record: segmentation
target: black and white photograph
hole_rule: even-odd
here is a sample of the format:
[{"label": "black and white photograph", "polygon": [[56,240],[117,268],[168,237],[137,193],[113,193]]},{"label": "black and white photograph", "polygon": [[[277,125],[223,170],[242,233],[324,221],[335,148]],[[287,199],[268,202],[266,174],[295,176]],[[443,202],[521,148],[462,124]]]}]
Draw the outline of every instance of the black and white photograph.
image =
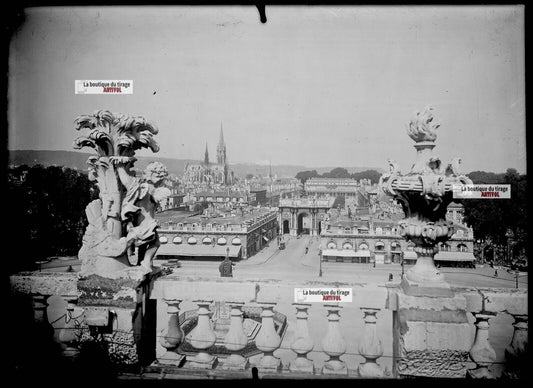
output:
[{"label": "black and white photograph", "polygon": [[522,380],[528,378],[528,258],[526,138],[525,5],[264,5],[31,5],[14,12],[7,42],[6,166],[8,227],[4,264],[8,277],[6,317],[10,351],[7,374],[21,382],[117,383],[186,380],[377,380],[390,383],[403,379],[473,379]]}]

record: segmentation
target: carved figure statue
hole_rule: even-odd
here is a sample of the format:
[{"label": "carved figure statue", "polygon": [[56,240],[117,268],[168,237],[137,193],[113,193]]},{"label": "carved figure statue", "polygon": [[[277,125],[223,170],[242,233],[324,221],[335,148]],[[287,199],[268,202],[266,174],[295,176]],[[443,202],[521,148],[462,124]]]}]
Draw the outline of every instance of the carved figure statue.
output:
[{"label": "carved figure statue", "polygon": [[137,263],[149,272],[152,268],[152,262],[156,252],[160,245],[157,230],[157,223],[154,217],[157,205],[163,203],[171,193],[169,189],[165,187],[161,187],[168,175],[168,171],[166,167],[158,162],[152,162],[147,166],[141,179],[132,176],[126,163],[117,162],[117,171],[121,182],[127,191],[122,203],[121,218],[126,223],[128,232],[126,238],[129,247],[133,246],[137,247]]},{"label": "carved figure statue", "polygon": [[[138,179],[130,170],[136,160],[134,156],[137,149],[148,148],[157,153],[160,148],[152,137],[159,132],[155,126],[142,117],[135,117],[103,110],[99,110],[90,115],[79,116],[75,121],[76,130],[85,130],[84,134],[75,139],[74,148],[92,147],[97,153],[88,158],[89,179],[96,182],[100,192],[100,198],[90,203],[86,209],[89,224],[85,232],[79,256],[82,265],[79,276],[97,275],[110,278],[134,278],[142,276],[149,270],[159,242],[156,231],[157,225],[153,217],[157,203],[167,198],[171,191],[160,187],[168,174],[163,164],[150,164],[142,178]],[[143,269],[132,272],[126,251],[133,246],[138,247],[138,257]]]},{"label": "carved figure statue", "polygon": [[452,160],[448,165],[445,171],[445,175],[448,176],[460,176],[462,175],[461,168],[460,164],[461,166],[462,159],[458,157],[456,157],[452,159]]}]

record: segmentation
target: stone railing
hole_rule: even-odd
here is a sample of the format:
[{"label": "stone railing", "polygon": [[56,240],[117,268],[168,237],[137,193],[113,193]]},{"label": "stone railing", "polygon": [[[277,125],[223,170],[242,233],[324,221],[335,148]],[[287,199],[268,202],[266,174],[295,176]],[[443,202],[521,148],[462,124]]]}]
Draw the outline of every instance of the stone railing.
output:
[{"label": "stone railing", "polygon": [[[260,378],[400,378],[405,377],[522,378],[526,370],[528,319],[527,290],[501,289],[454,289],[454,298],[417,297],[406,296],[397,285],[368,285],[320,282],[285,282],[261,279],[242,281],[237,279],[188,277],[171,274],[154,279],[137,293],[137,307],[142,302],[142,313],[151,322],[155,316],[155,330],[143,330],[136,334],[132,320],[133,310],[114,303],[124,299],[123,290],[116,293],[121,297],[109,299],[112,307],[108,312],[115,316],[108,335],[110,354],[118,353],[117,362],[143,364],[145,378],[189,378],[250,378],[252,369],[256,367]],[[102,306],[93,306],[87,302],[77,305],[80,292],[75,273],[31,273],[18,274],[11,277],[12,291],[31,297],[35,322],[49,322],[55,329],[55,340],[61,344],[65,356],[76,353],[79,345],[73,331],[82,328],[105,326],[100,320]],[[296,303],[294,288],[353,288],[353,301],[344,303]],[[145,357],[134,349],[139,342],[153,344]]]},{"label": "stone railing", "polygon": [[[150,373],[217,375],[222,378],[247,377],[254,366],[262,378],[305,378],[328,377],[359,378],[393,378],[415,376],[452,377],[519,377],[523,371],[524,349],[527,345],[527,291],[486,289],[482,290],[457,290],[454,298],[442,302],[406,300],[398,287],[348,285],[312,282],[306,285],[272,281],[241,282],[236,280],[183,279],[172,275],[156,280],[151,298],[157,299],[157,339],[176,331],[176,322],[172,317],[180,312],[196,313],[198,320],[194,330],[188,334],[182,332],[178,335],[182,344],[188,344],[189,354],[185,355],[178,343],[169,346],[158,340],[156,347],[156,360],[149,369]],[[294,303],[294,288],[309,287],[334,288],[352,286],[354,297],[352,303]],[[439,351],[442,341],[448,341],[445,334],[439,339],[439,330],[446,330],[447,322],[462,325],[464,336],[453,334],[452,350]],[[261,313],[253,317],[260,326],[252,346],[250,330],[245,330],[243,318],[251,308]],[[424,333],[413,342],[409,335],[396,328],[399,320],[411,326],[412,334],[419,330],[418,324],[422,324]],[[226,303],[226,335],[221,334],[219,324],[213,318],[220,315],[217,307]],[[427,313],[442,318],[438,308],[458,310],[451,316],[436,324]],[[282,314],[288,323],[286,331],[280,330],[280,323],[273,320],[274,314]],[[418,310],[421,318],[401,318],[405,312],[412,309]],[[426,359],[438,355],[440,361],[425,363]],[[489,334],[489,319],[494,322],[494,330]],[[461,322],[459,315],[467,318]],[[179,354],[179,363],[174,361]]]}]

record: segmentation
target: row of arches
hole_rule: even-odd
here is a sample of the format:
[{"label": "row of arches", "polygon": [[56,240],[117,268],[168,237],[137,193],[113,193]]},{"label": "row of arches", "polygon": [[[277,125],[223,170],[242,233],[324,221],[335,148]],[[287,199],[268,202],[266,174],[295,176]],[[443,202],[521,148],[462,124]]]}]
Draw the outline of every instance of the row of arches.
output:
[{"label": "row of arches", "polygon": [[[206,245],[227,245],[228,241],[225,237],[220,237],[218,238],[206,236],[201,239],[201,244]],[[175,236],[172,240],[172,244],[182,244],[185,240],[188,245],[194,245],[198,244],[199,240],[194,236],[189,236],[186,240],[181,236]],[[240,245],[243,243],[239,237],[234,237],[231,241],[231,245]],[[169,238],[165,235],[159,237],[160,243],[165,244],[169,242]]]}]

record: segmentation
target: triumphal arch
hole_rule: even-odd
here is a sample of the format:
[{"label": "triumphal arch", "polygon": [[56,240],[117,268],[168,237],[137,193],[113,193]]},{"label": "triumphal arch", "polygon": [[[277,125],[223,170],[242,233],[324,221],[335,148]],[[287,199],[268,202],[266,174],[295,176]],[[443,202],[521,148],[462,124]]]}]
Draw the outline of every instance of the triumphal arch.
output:
[{"label": "triumphal arch", "polygon": [[289,234],[295,236],[302,234],[308,234],[312,236],[320,235],[321,229],[321,223],[325,218],[328,211],[332,208],[335,198],[327,196],[318,198],[310,197],[282,198],[278,207],[279,211],[278,216],[278,222],[280,226],[280,234]]}]

